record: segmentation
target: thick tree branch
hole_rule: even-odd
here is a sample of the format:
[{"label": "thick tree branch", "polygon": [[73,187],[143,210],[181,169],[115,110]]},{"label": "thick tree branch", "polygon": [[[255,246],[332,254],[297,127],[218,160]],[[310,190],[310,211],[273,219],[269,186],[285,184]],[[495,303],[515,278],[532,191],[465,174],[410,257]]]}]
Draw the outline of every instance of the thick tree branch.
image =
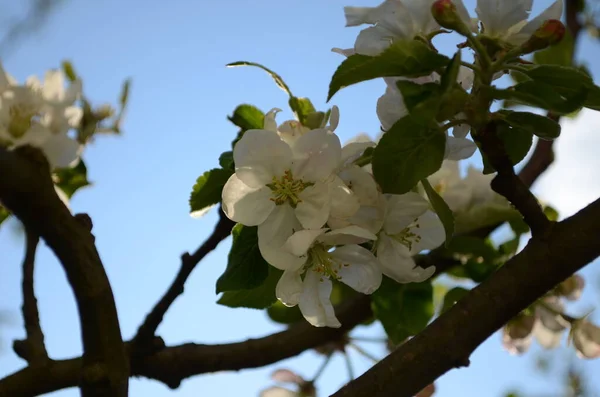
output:
[{"label": "thick tree branch", "polygon": [[13,348],[16,354],[25,360],[31,365],[40,365],[47,361],[48,357],[44,342],[44,336],[40,325],[38,308],[34,290],[34,270],[35,256],[40,237],[26,229],[25,235],[26,239],[25,248],[25,254],[22,266],[23,270],[22,290],[23,296],[23,301],[22,310],[26,336],[25,340],[17,340],[13,342]]},{"label": "thick tree branch", "polygon": [[[115,304],[110,285],[94,243],[94,238],[91,232],[91,222],[87,216],[73,216],[56,194],[47,164],[41,152],[29,147],[25,147],[13,152],[0,148],[0,201],[22,221],[26,229],[44,239],[60,260],[74,293],[77,303],[81,326],[84,354],[82,363],[83,369],[77,382],[81,387],[83,396],[102,396],[119,397],[127,395],[129,371],[125,348],[121,337]],[[36,378],[29,378],[30,383],[38,382]]]},{"label": "thick tree branch", "polygon": [[481,150],[485,153],[490,163],[498,173],[491,182],[492,189],[503,196],[511,202],[519,212],[523,215],[525,222],[529,225],[533,236],[542,235],[550,230],[551,223],[547,218],[535,196],[531,192],[524,182],[516,175],[511,162],[506,152],[502,141],[497,134],[497,124],[493,120],[477,133],[475,137],[481,146]]},{"label": "thick tree branch", "polygon": [[149,342],[153,340],[156,330],[162,321],[169,308],[174,302],[184,291],[184,287],[187,280],[198,263],[209,253],[214,250],[221,241],[228,237],[235,223],[227,218],[223,212],[219,209],[219,220],[214,229],[212,235],[191,255],[188,253],[184,253],[181,258],[181,267],[176,277],[169,288],[145,319],[144,323],[140,326],[134,340],[136,348],[141,348]]},{"label": "thick tree branch", "polygon": [[422,332],[404,344],[360,377],[333,395],[337,397],[371,395],[382,397],[411,397],[450,369],[468,365],[470,355],[480,344],[512,318],[533,303],[545,293],[592,261],[600,255],[600,198],[575,215],[553,226],[545,239],[533,237],[523,251],[511,259],[490,278],[474,289],[452,308],[437,319]]},{"label": "thick tree branch", "polygon": [[[261,338],[234,343],[216,345],[188,344],[165,348],[147,356],[142,360],[132,360],[131,375],[146,377],[160,381],[172,388],[177,388],[182,380],[195,375],[220,371],[261,367],[299,354],[305,351],[339,339],[352,329],[371,316],[370,300],[367,296],[361,295],[356,298],[344,303],[337,309],[336,313],[342,324],[342,328],[316,328],[304,321],[294,324],[284,331]],[[0,380],[0,396],[21,397],[32,397],[37,395],[75,386],[81,374],[81,358],[54,361],[46,368],[28,367]]]}]

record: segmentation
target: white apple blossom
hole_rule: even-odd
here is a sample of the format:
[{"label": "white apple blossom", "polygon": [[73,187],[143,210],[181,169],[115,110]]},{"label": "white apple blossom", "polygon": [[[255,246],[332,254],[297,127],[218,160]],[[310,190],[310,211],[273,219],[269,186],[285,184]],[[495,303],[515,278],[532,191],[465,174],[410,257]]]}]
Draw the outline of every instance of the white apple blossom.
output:
[{"label": "white apple blossom", "polygon": [[429,209],[429,203],[420,195],[413,192],[401,195],[385,195],[387,200],[387,207],[383,227],[375,246],[376,254],[384,274],[400,283],[421,282],[432,276],[435,271],[434,265],[424,269],[417,266],[412,256],[424,250],[436,248],[444,242],[445,232],[442,224],[437,215]]},{"label": "white apple blossom", "polygon": [[[376,239],[375,235],[357,226],[350,226],[345,228],[329,231],[325,229],[302,230],[295,233],[288,239],[282,250],[302,259],[303,264],[296,268],[287,268],[276,286],[276,297],[287,306],[299,306],[300,310],[307,321],[315,327],[337,327],[341,326],[335,315],[330,299],[332,288],[332,279],[343,282],[360,293],[370,294],[380,287],[382,275],[374,255],[368,250],[356,244]],[[270,264],[280,268],[285,268],[287,255],[275,259],[279,262]]]},{"label": "white apple blossom", "polygon": [[431,13],[431,6],[434,0],[388,0],[377,7],[345,7],[346,26],[357,26],[363,24],[373,24],[374,26],[362,30],[357,37],[353,50],[335,50],[348,55],[355,53],[365,55],[377,55],[383,51],[395,40],[411,40],[418,36],[425,37],[440,28]]},{"label": "white apple blossom", "polygon": [[533,34],[546,20],[553,19],[560,19],[563,12],[563,0],[556,0],[546,9],[540,14],[532,20],[528,21],[534,0],[514,0],[510,1],[500,0],[477,0],[476,12],[483,26],[483,34],[489,37],[501,40],[514,45],[520,45],[529,39]]},{"label": "white apple blossom", "polygon": [[592,359],[600,357],[600,328],[585,319],[582,319],[577,321],[572,325],[571,338],[579,357],[583,358]]},{"label": "white apple blossom", "polygon": [[294,386],[295,390],[291,390],[287,388],[276,386],[270,387],[260,392],[259,397],[316,397],[316,391],[312,382],[307,381],[299,375],[287,369],[279,369],[274,371],[271,377],[274,381],[281,383],[287,383]]},{"label": "white apple blossom", "polygon": [[39,148],[46,156],[52,168],[59,168],[71,166],[78,158],[81,152],[81,145],[75,140],[68,136],[69,129],[77,126],[81,117],[81,110],[72,105],[80,94],[80,84],[71,85],[65,92],[63,74],[58,71],[51,71],[46,74],[46,78],[43,84],[34,77],[30,77],[25,85],[20,85],[0,67],[0,141],[10,148],[14,148],[26,145],[30,145]]}]

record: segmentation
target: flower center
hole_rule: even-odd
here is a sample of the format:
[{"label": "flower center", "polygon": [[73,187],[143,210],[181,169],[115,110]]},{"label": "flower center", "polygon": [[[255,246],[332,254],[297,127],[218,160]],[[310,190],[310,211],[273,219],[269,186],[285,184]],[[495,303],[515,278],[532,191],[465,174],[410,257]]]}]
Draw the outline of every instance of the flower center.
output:
[{"label": "flower center", "polygon": [[277,205],[281,205],[287,202],[294,208],[302,201],[299,197],[299,194],[306,188],[313,185],[313,183],[305,182],[300,179],[294,179],[290,170],[287,170],[280,179],[273,177],[272,182],[266,186],[272,190],[273,194],[270,200],[274,202]]},{"label": "flower center", "polygon": [[391,237],[400,243],[404,245],[411,251],[414,243],[418,243],[422,240],[420,234],[413,231],[414,228],[418,229],[420,226],[418,222],[418,217],[409,226],[404,229],[399,233],[389,237]]},{"label": "flower center", "polygon": [[310,249],[309,254],[309,259],[307,263],[311,266],[311,270],[316,272],[324,276],[338,280],[342,277],[337,273],[342,266],[347,266],[334,260],[328,251],[328,248],[322,244],[317,244]]},{"label": "flower center", "polygon": [[10,119],[6,127],[10,135],[15,138],[21,138],[31,127],[33,119],[37,114],[37,109],[35,106],[27,104],[20,103],[10,106],[9,111]]}]

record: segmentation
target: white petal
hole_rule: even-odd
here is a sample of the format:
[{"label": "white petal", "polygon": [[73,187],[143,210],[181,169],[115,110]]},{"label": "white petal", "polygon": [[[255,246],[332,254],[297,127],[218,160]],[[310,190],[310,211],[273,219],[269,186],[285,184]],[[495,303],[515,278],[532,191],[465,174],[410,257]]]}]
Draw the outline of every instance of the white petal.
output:
[{"label": "white petal", "polygon": [[264,390],[260,393],[259,397],[298,397],[298,393],[295,392],[284,388],[282,387],[274,386]]},{"label": "white petal", "polygon": [[62,71],[58,70],[50,70],[46,72],[45,77],[44,83],[42,89],[44,98],[48,100],[58,102],[63,100],[65,96],[65,88],[64,90],[65,80]]},{"label": "white petal", "polygon": [[437,214],[431,211],[428,211],[419,217],[417,221],[418,227],[411,228],[411,232],[418,234],[421,238],[420,240],[414,243],[411,248],[411,254],[415,255],[423,250],[436,248],[442,244],[445,240],[445,231],[442,223]]},{"label": "white petal", "polygon": [[389,194],[385,195],[387,199],[387,211],[383,227],[387,234],[393,235],[401,232],[429,209],[429,203],[421,196],[418,193],[411,192],[401,195],[395,195]]},{"label": "white petal", "polygon": [[347,218],[355,214],[360,207],[359,199],[349,187],[345,184],[343,180],[336,176],[335,176],[330,184],[330,192],[331,202],[330,217],[339,218]]},{"label": "white petal", "polygon": [[563,333],[560,331],[554,331],[547,328],[539,321],[537,321],[533,329],[533,335],[536,339],[540,345],[546,349],[553,349],[559,346],[561,341],[562,335]]},{"label": "white petal", "polygon": [[331,253],[331,257],[338,263],[342,265],[338,271],[341,281],[355,290],[364,294],[370,294],[379,288],[382,280],[382,274],[375,256],[368,250],[358,245],[347,245],[337,248]]},{"label": "white petal", "polygon": [[466,90],[468,90],[472,87],[474,80],[475,76],[473,70],[468,68],[462,65],[459,69],[459,73],[457,77],[457,81],[462,88]]},{"label": "white petal", "polygon": [[388,87],[384,95],[383,95],[378,99],[377,104],[376,111],[381,124],[384,130],[388,131],[396,122],[408,114],[408,111],[406,107],[402,96],[399,91]]},{"label": "white petal", "polygon": [[600,357],[600,328],[585,320],[582,320],[574,325],[573,332],[573,341],[579,357],[591,359]]},{"label": "white petal", "polygon": [[295,178],[300,178],[307,181],[324,181],[330,176],[337,167],[340,162],[341,156],[341,144],[337,135],[325,129],[316,129],[308,132],[298,139],[293,147],[293,174]]},{"label": "white petal", "polygon": [[[413,9],[409,9],[407,0],[402,1],[394,1],[393,4],[394,5],[393,9],[381,14],[380,18],[377,24],[381,29],[389,31],[391,36],[398,39],[411,40],[418,34],[420,29],[415,22],[413,15],[416,13],[422,15],[428,12],[431,19],[431,1],[427,0],[415,0],[420,3],[421,7],[410,7]],[[416,8],[423,8],[422,5],[428,3],[428,8],[422,12]],[[416,4],[410,4],[413,6]]]},{"label": "white petal", "polygon": [[289,237],[296,231],[302,228],[295,216],[294,211],[289,205],[281,205],[274,208],[272,212],[263,223],[258,226],[258,242],[260,251],[264,259],[273,266],[282,270],[298,270],[306,261],[306,257],[299,257],[292,254],[283,247]]},{"label": "white petal", "polygon": [[[377,234],[381,229],[384,222],[387,202],[383,195],[380,195],[378,203],[373,206],[362,206],[348,221],[352,224],[359,226],[366,229],[375,234]],[[334,229],[336,227],[329,225]]]},{"label": "white petal", "polygon": [[282,111],[282,110],[278,108],[274,108],[267,112],[267,113],[264,118],[263,129],[268,131],[277,132],[277,124],[275,119],[277,113]]},{"label": "white petal", "polygon": [[17,139],[14,143],[15,147],[27,145],[30,145],[42,150],[42,146],[47,140],[51,138],[52,134],[48,129],[43,126],[38,124],[34,124],[21,138]]},{"label": "white petal", "polygon": [[377,236],[368,230],[355,225],[350,225],[345,227],[333,230],[325,234],[321,235],[318,240],[328,245],[360,244],[369,241],[377,240]]},{"label": "white petal", "polygon": [[273,372],[270,378],[277,382],[301,384],[305,380],[299,375],[290,370],[286,369],[278,369]]},{"label": "white petal", "polygon": [[500,0],[478,0],[476,10],[480,20],[484,25],[486,35],[495,36],[499,36],[507,32],[510,27],[527,20],[532,7],[533,0],[514,0],[510,1]]},{"label": "white petal", "polygon": [[340,162],[343,167],[348,166],[354,161],[362,155],[367,148],[377,145],[370,140],[365,142],[351,142],[347,144],[342,147],[341,158]]},{"label": "white petal", "polygon": [[393,34],[387,30],[379,26],[375,26],[362,30],[359,34],[356,40],[354,49],[357,54],[372,56],[377,56],[391,45]]},{"label": "white petal", "polygon": [[467,124],[461,124],[455,127],[454,127],[452,131],[452,135],[456,138],[465,138],[471,130],[471,126]]},{"label": "white petal", "polygon": [[271,183],[273,177],[280,178],[286,170],[290,169],[291,164],[292,152],[289,146],[274,131],[260,130],[248,130],[236,144],[234,150],[234,160],[236,167],[236,173],[239,178],[250,187],[259,187]]},{"label": "white petal", "polygon": [[377,7],[354,7],[348,6],[344,7],[344,13],[346,21],[346,27],[358,26],[362,24],[375,24],[380,18],[382,14],[391,11],[393,1],[385,1]]},{"label": "white petal", "polygon": [[356,166],[351,166],[343,170],[339,173],[339,177],[351,190],[356,196],[361,205],[374,206],[378,205],[380,194],[379,188],[372,174],[369,173],[360,167]]},{"label": "white petal", "polygon": [[332,283],[329,279],[314,271],[309,269],[306,274],[303,287],[303,292],[299,303],[299,307],[305,319],[311,324],[316,327],[325,327],[339,328],[341,325],[335,316],[334,310],[330,300],[330,295],[332,291]]},{"label": "white petal", "polygon": [[331,201],[329,189],[329,185],[322,182],[317,182],[312,186],[310,186],[303,190],[297,197],[301,200],[297,205],[295,211],[296,216],[304,228],[310,229],[321,228],[326,222],[329,216],[331,207]]},{"label": "white petal", "polygon": [[326,129],[332,132],[337,128],[339,124],[340,114],[339,109],[338,107],[334,105],[331,109],[331,111],[329,119],[329,124]]},{"label": "white petal", "polygon": [[76,140],[69,138],[66,134],[54,134],[43,143],[41,147],[47,157],[49,162],[52,167],[60,168],[69,167],[79,158],[83,147]]},{"label": "white petal", "polygon": [[300,302],[300,298],[303,290],[303,284],[301,276],[302,269],[298,270],[288,270],[284,271],[276,286],[276,297],[285,305],[289,307],[295,306]]},{"label": "white petal", "polygon": [[463,22],[473,30],[474,30],[474,27],[472,21],[471,23],[471,18],[462,0],[453,0],[453,2],[456,8],[457,12],[458,15]]},{"label": "white petal", "polygon": [[5,90],[9,88],[11,84],[8,75],[5,70],[2,64],[0,64],[0,92]]},{"label": "white petal", "polygon": [[407,247],[386,235],[385,233],[382,233],[377,244],[377,258],[381,267],[382,273],[400,283],[421,282],[426,280],[432,276],[435,272],[435,267],[431,266],[425,269],[417,266],[411,256]]},{"label": "white petal", "polygon": [[354,48],[344,49],[338,48],[336,47],[331,49],[332,52],[340,54],[346,57],[348,57],[355,54],[355,52]]},{"label": "white petal", "polygon": [[471,157],[475,153],[477,146],[474,142],[468,139],[464,138],[447,137],[445,150],[444,159],[457,161]]},{"label": "white petal", "polygon": [[[414,31],[413,36],[419,33],[426,35],[440,28],[432,15],[431,7],[434,0],[403,0],[403,3],[409,11],[409,13],[413,20],[413,27]],[[406,37],[409,39],[414,37]]]},{"label": "white petal", "polygon": [[304,126],[299,122],[295,120],[290,120],[281,124],[278,128],[278,133],[282,140],[292,147],[301,136],[311,130]]},{"label": "white petal", "polygon": [[238,178],[234,173],[228,180],[223,189],[222,194],[222,209],[229,219],[247,226],[255,226],[264,222],[275,207],[275,203],[269,199],[272,197],[272,192],[268,187],[264,186],[257,188],[250,187]]},{"label": "white petal", "polygon": [[323,228],[325,229],[313,229],[301,230],[296,232],[291,236],[287,240],[283,248],[287,250],[291,253],[296,256],[301,256],[306,255],[309,249],[313,244],[316,239],[327,231],[329,229]]}]

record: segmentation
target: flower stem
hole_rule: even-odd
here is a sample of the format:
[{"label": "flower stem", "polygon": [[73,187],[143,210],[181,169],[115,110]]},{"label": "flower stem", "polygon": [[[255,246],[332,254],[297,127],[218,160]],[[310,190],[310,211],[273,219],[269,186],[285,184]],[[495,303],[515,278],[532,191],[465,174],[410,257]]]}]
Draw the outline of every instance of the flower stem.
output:
[{"label": "flower stem", "polygon": [[380,361],[379,359],[370,353],[366,351],[361,347],[353,343],[349,343],[348,346],[352,347],[354,349],[360,354],[376,363]]},{"label": "flower stem", "polygon": [[353,369],[351,361],[348,353],[347,350],[344,350],[344,356],[347,369],[348,375],[351,381],[355,379],[354,369]]},{"label": "flower stem", "polygon": [[324,360],[321,365],[318,369],[316,373],[310,382],[313,383],[317,381],[317,380],[321,375],[322,374],[329,363],[333,354],[334,353],[329,353]]}]

